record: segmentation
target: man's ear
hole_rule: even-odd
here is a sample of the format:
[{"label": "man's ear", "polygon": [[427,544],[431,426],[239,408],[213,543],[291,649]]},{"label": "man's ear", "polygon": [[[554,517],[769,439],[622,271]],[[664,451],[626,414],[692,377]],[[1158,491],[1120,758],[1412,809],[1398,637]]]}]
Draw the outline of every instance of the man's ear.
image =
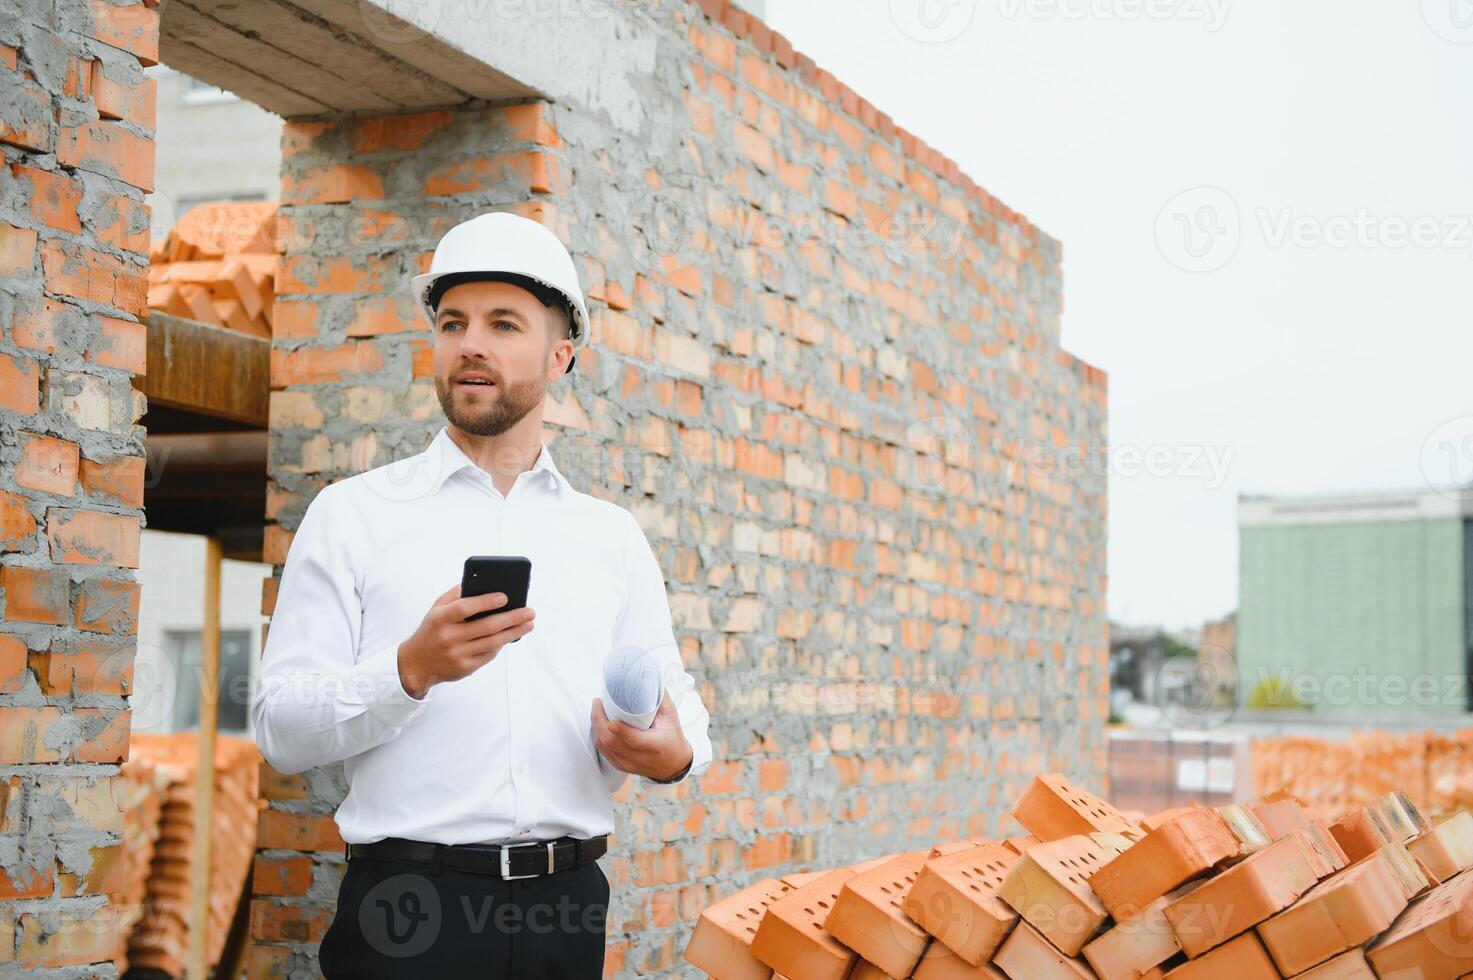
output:
[{"label": "man's ear", "polygon": [[572,358],[570,359],[567,367],[561,370],[557,368],[558,353],[560,348],[559,344],[555,343],[549,353],[549,358],[547,364],[548,374],[551,376],[549,380],[556,381],[571,370]]},{"label": "man's ear", "polygon": [[546,373],[548,373],[548,382],[551,383],[563,376],[567,372],[558,368],[557,359],[558,346],[556,342],[548,352],[548,365],[546,365]]}]

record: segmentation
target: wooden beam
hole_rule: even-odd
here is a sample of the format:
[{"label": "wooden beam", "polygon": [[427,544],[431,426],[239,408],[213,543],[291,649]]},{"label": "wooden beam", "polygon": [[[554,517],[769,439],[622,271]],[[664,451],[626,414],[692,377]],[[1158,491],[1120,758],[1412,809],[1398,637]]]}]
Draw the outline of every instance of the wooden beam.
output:
[{"label": "wooden beam", "polygon": [[196,769],[195,803],[193,816],[194,848],[191,882],[191,907],[187,974],[190,980],[209,980],[210,882],[215,772],[215,754],[219,685],[222,548],[218,539],[209,536],[206,541],[204,604],[201,634],[201,658],[199,712],[198,763]]},{"label": "wooden beam", "polygon": [[146,375],[135,377],[133,384],[148,397],[149,402],[242,423],[261,429],[268,428],[270,384],[270,341],[217,326],[186,320],[151,310],[147,312]]}]

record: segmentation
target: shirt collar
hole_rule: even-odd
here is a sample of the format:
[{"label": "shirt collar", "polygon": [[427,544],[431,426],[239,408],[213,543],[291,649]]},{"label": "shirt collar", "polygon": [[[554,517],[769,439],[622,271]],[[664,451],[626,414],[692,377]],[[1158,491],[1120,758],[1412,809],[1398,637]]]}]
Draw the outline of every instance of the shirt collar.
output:
[{"label": "shirt collar", "polygon": [[[444,425],[438,432],[425,452],[429,461],[428,472],[435,474],[430,494],[437,493],[448,478],[465,467],[476,467],[476,463],[448,435],[448,425]],[[546,442],[541,441],[539,454],[530,471],[544,474],[543,478],[555,489],[560,500],[566,500],[572,488],[556,465]]]}]

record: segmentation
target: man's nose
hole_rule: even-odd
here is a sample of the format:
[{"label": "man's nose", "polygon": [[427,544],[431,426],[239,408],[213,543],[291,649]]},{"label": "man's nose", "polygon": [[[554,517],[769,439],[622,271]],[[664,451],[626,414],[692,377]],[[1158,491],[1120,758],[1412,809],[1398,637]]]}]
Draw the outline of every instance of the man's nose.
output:
[{"label": "man's nose", "polygon": [[492,337],[492,327],[488,324],[478,324],[473,322],[468,324],[463,334],[461,352],[463,356],[485,358],[491,349]]}]

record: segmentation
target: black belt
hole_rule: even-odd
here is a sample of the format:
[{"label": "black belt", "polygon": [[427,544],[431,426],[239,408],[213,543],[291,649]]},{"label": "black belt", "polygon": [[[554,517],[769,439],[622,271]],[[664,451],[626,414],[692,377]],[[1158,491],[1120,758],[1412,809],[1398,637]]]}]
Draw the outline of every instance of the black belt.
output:
[{"label": "black belt", "polygon": [[363,858],[419,864],[435,870],[445,869],[491,875],[504,879],[536,877],[580,866],[607,852],[607,834],[587,839],[566,836],[551,840],[502,845],[484,844],[466,844],[450,845],[391,837],[376,842],[348,844],[346,850],[348,860]]}]

